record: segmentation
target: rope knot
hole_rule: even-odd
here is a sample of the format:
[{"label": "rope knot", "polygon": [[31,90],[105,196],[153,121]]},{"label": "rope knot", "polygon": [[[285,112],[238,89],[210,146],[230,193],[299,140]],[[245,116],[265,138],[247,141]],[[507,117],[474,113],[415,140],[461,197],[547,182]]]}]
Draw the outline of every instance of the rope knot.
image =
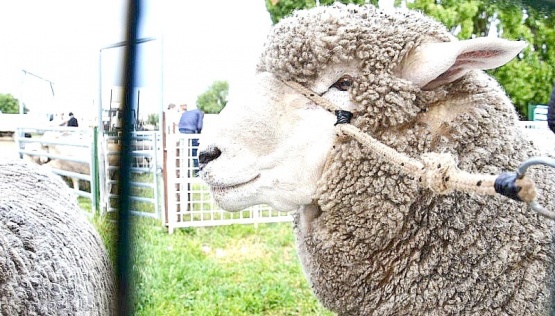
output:
[{"label": "rope knot", "polygon": [[454,190],[452,186],[447,185],[452,171],[456,169],[457,164],[453,156],[449,154],[431,153],[426,153],[421,156],[424,166],[422,171],[423,173],[422,178],[424,185],[437,194],[446,194],[451,192]]}]

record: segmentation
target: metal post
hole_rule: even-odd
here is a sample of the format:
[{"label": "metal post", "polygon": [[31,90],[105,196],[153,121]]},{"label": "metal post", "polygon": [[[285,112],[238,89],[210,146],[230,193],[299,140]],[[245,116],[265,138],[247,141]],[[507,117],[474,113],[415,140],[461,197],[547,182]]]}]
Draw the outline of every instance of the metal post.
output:
[{"label": "metal post", "polygon": [[160,126],[160,130],[162,134],[162,149],[163,153],[162,158],[163,159],[162,166],[163,188],[163,192],[162,196],[164,197],[164,201],[163,206],[164,208],[162,212],[162,224],[164,225],[168,224],[168,201],[169,197],[168,186],[168,160],[167,137],[167,129],[165,128],[166,122],[165,112],[162,112],[162,125]]},{"label": "metal post", "polygon": [[153,170],[154,170],[153,175],[154,173],[154,190],[155,210],[156,218],[160,218],[159,196],[159,191],[158,193],[159,188],[158,169],[158,149],[157,151],[158,146],[157,137],[158,137],[158,133],[154,132],[150,136],[153,137],[153,151],[154,155],[153,159],[154,163]]},{"label": "metal post", "polygon": [[127,32],[126,35],[127,41],[124,70],[124,94],[122,128],[121,138],[120,173],[119,190],[120,196],[118,205],[119,207],[118,233],[117,246],[118,262],[116,271],[117,281],[117,309],[115,314],[120,315],[133,315],[134,312],[132,300],[133,296],[133,282],[131,270],[132,265],[133,251],[131,244],[132,233],[131,216],[131,158],[132,125],[133,91],[135,85],[136,73],[136,56],[138,41],[137,36],[140,18],[140,0],[130,0],[128,8]]},{"label": "metal post", "polygon": [[92,153],[91,170],[91,189],[93,209],[95,213],[99,212],[99,204],[100,194],[99,190],[100,180],[99,173],[98,152],[99,154],[98,147],[98,127],[93,127]]}]

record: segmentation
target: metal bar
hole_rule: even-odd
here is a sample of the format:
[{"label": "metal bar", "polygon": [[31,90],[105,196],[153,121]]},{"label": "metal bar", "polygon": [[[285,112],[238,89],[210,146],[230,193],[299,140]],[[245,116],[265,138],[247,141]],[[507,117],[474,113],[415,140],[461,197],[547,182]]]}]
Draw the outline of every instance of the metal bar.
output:
[{"label": "metal bar", "polygon": [[120,155],[120,178],[119,189],[120,195],[119,204],[119,212],[117,248],[117,266],[116,270],[117,282],[117,301],[116,315],[134,315],[132,299],[133,295],[131,268],[132,267],[133,249],[131,246],[131,238],[132,230],[130,214],[131,205],[130,196],[131,189],[129,184],[131,177],[130,167],[131,163],[131,158],[128,154],[130,151],[133,117],[132,119],[133,100],[132,96],[136,77],[136,59],[137,45],[139,41],[137,34],[140,21],[141,4],[140,0],[130,0],[128,4],[128,11],[126,41],[127,42],[126,49],[124,71],[124,95],[122,129],[122,155]]},{"label": "metal bar", "polygon": [[[154,153],[153,161],[154,167],[151,169],[155,172],[153,172],[154,179],[153,183],[154,189],[155,209],[156,217],[159,218],[160,216],[160,207],[158,202],[159,200],[159,190],[158,167],[158,145],[157,141],[158,137],[155,133],[152,137],[153,143],[153,147],[152,149]],[[159,130],[162,130],[161,126]]]},{"label": "metal bar", "polygon": [[[70,146],[75,147],[86,148],[90,147],[90,144],[86,142],[84,144],[81,140],[81,142],[69,142],[53,141],[38,139],[36,139],[32,141],[23,141],[26,143],[35,143],[37,142],[42,144],[51,145],[59,145]],[[87,137],[85,138],[89,138],[91,137]]]},{"label": "metal bar", "polygon": [[45,156],[45,157],[57,159],[64,160],[81,163],[88,164],[90,160],[86,159],[83,159],[77,158],[70,156],[66,156],[39,151],[20,150],[19,152],[23,154],[26,154],[32,156]]},{"label": "metal bar", "polygon": [[51,171],[56,174],[72,178],[76,178],[82,180],[92,182],[92,176],[90,175],[86,175],[78,173],[67,171],[55,168],[51,168]]},{"label": "metal bar", "polygon": [[95,213],[99,212],[99,200],[100,196],[99,187],[99,174],[98,169],[99,171],[98,156],[98,127],[93,127],[93,133],[91,147],[92,145],[91,152],[91,165],[90,167],[92,180],[91,183],[92,207]]},{"label": "metal bar", "polygon": [[156,37],[149,37],[145,38],[140,38],[136,39],[133,41],[129,41],[129,38],[127,41],[123,41],[115,43],[105,46],[100,49],[100,51],[107,49],[121,47],[128,46],[128,43],[131,42],[135,44],[140,44],[151,41],[156,40]]}]

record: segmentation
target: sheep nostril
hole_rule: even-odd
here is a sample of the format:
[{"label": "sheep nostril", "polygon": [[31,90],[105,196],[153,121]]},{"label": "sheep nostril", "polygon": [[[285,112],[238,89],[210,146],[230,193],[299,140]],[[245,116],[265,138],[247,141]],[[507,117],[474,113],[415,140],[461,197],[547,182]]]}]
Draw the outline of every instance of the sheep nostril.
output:
[{"label": "sheep nostril", "polygon": [[205,165],[212,161],[216,159],[221,155],[221,151],[216,147],[211,147],[207,149],[200,152],[198,156],[199,162],[201,165],[201,169]]}]

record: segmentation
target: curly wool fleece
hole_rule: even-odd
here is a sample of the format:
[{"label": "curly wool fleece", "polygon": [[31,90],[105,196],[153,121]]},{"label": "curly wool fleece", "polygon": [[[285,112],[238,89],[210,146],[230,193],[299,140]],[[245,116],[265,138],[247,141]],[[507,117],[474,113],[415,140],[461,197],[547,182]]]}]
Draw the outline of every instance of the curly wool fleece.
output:
[{"label": "curly wool fleece", "polygon": [[[552,222],[536,214],[525,205],[499,196],[493,197],[455,192],[447,195],[436,195],[418,186],[417,179],[400,174],[382,159],[376,159],[369,151],[354,140],[339,138],[327,161],[314,204],[295,214],[295,228],[300,259],[314,292],[326,307],[342,315],[548,315],[552,300],[553,266]],[[426,152],[450,153],[457,159],[459,168],[469,172],[492,173],[515,170],[522,161],[540,154],[520,131],[513,106],[497,83],[481,71],[472,71],[459,80],[428,91],[396,76],[396,69],[411,50],[426,41],[449,41],[453,39],[442,25],[416,12],[386,13],[369,6],[363,7],[336,5],[298,12],[278,23],[269,37],[257,70],[271,72],[283,80],[291,80],[310,85],[325,66],[352,60],[361,60],[359,72],[351,90],[351,100],[358,105],[352,124],[396,150],[415,158]],[[554,172],[538,167],[530,174],[545,197],[555,191]],[[552,211],[555,207],[551,198],[543,198],[538,201]]]},{"label": "curly wool fleece", "polygon": [[114,310],[114,285],[112,268],[104,246],[98,234],[79,209],[71,192],[67,186],[60,178],[33,164],[20,161],[0,162],[0,315],[110,315]]}]

